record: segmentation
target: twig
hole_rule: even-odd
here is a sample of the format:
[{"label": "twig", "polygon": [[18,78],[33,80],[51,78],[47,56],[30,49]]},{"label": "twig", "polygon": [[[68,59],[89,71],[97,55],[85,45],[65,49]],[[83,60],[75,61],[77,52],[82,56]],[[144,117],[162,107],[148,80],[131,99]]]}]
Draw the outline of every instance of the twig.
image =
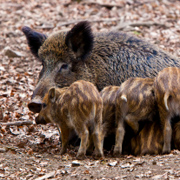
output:
[{"label": "twig", "polygon": [[97,5],[109,8],[118,7],[119,8],[123,8],[123,6],[118,4],[110,3],[104,3],[93,1],[82,1],[81,4],[83,5],[87,4],[87,5],[91,4],[89,5]]},{"label": "twig", "polygon": [[54,177],[54,176],[56,172],[57,171],[53,171],[49,173],[48,173],[43,176],[37,178],[34,180],[42,180]]},{"label": "twig", "polygon": [[122,30],[129,26],[133,27],[142,26],[148,27],[153,26],[160,26],[165,28],[169,28],[169,26],[167,24],[163,23],[156,22],[150,21],[148,22],[139,22],[125,23],[120,24],[113,28],[112,29],[112,30],[117,31],[118,30]]},{"label": "twig", "polygon": [[15,125],[16,126],[28,125],[32,125],[33,123],[33,121],[32,121],[26,120],[28,121],[17,121],[5,123],[0,123],[0,126],[7,126],[7,127]]},{"label": "twig", "polygon": [[[118,4],[107,3],[103,3],[94,1],[83,1],[79,3],[82,5],[96,5],[105,7],[110,8],[116,7],[121,8],[123,8],[123,6]],[[62,4],[66,7],[68,6],[73,2],[70,1],[70,2]]]},{"label": "twig", "polygon": [[[93,22],[108,22],[115,21],[119,21],[123,18],[106,18],[102,19],[98,19],[92,20],[88,20],[86,21]],[[76,20],[67,22],[59,23],[58,22],[57,27],[66,26],[71,24],[75,24],[82,21],[85,21],[87,19],[83,19],[79,20]]]},{"label": "twig", "polygon": [[[117,7],[119,8],[123,8],[124,6],[125,5],[121,5],[116,3],[105,3],[93,1],[89,1],[85,0],[83,1],[81,1],[80,4],[84,5],[88,4],[86,5],[95,5],[104,7],[109,8]],[[154,2],[153,0],[152,1],[148,0],[143,2],[135,1],[131,2],[133,3],[127,2],[125,3],[131,5],[133,6],[133,8],[140,6],[141,6],[147,3]],[[66,7],[69,6],[72,2],[71,0],[70,2],[62,4]]]}]

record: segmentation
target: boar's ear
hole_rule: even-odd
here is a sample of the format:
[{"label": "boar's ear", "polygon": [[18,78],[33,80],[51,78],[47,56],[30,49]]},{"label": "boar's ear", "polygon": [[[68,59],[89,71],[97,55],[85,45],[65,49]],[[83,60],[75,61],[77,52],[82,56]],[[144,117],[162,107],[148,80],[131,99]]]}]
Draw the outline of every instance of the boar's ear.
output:
[{"label": "boar's ear", "polygon": [[71,51],[72,49],[74,61],[84,60],[86,57],[91,51],[93,47],[93,36],[89,22],[85,21],[84,21],[82,22],[81,22],[76,25],[67,33],[65,41],[66,44]]},{"label": "boar's ear", "polygon": [[56,100],[56,91],[54,87],[50,89],[48,94],[49,100],[52,102],[50,103],[54,103]]},{"label": "boar's ear", "polygon": [[46,35],[39,33],[26,26],[25,25],[22,29],[22,30],[25,35],[28,42],[28,44],[32,53],[35,57],[38,57],[38,51],[40,47],[43,43],[47,37]]}]

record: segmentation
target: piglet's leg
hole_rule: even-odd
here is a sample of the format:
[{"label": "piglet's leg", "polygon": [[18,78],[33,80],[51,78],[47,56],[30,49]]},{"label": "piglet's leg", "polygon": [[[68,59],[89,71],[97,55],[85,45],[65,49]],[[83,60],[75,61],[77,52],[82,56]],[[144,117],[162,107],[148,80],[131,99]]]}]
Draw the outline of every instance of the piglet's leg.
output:
[{"label": "piglet's leg", "polygon": [[86,154],[91,155],[93,153],[94,145],[93,141],[93,137],[91,134],[89,137],[87,149]]},{"label": "piglet's leg", "polygon": [[101,136],[100,125],[98,124],[96,124],[93,134],[93,139],[95,147],[95,156],[96,158],[100,158],[103,157],[103,141]]},{"label": "piglet's leg", "polygon": [[103,153],[103,140],[104,138],[102,134],[102,106],[98,106],[98,109],[97,107],[95,116],[94,120],[94,124],[95,122],[94,127],[93,133],[92,136],[93,134],[93,138],[95,149],[95,158],[102,158],[104,156]]},{"label": "piglet's leg", "polygon": [[65,152],[66,154],[67,148],[67,147],[69,139],[69,135],[70,131],[68,127],[67,126],[63,126],[61,129],[61,136],[62,144],[62,148],[60,152],[60,153],[62,156]]},{"label": "piglet's leg", "polygon": [[101,137],[102,149],[103,149],[104,142],[105,136],[106,138],[109,132],[109,129],[111,133],[113,131],[115,127],[114,126],[114,121],[113,124],[112,126],[112,121],[113,121],[115,120],[114,119],[110,121],[108,120],[110,119],[106,120],[105,119],[105,123],[104,121],[101,126],[102,127],[101,130],[102,128],[101,135],[102,133]]},{"label": "piglet's leg", "polygon": [[81,137],[81,141],[79,149],[77,155],[77,159],[84,159],[85,157],[87,147],[89,135],[89,131],[88,131],[87,127],[84,126],[80,129],[76,131],[78,132],[80,139]]},{"label": "piglet's leg", "polygon": [[124,122],[123,119],[120,119],[117,123],[116,137],[114,151],[113,155],[117,157],[120,156],[122,153],[122,146],[124,138],[125,132],[124,126]]},{"label": "piglet's leg", "polygon": [[171,149],[171,143],[172,133],[172,129],[170,121],[170,118],[166,117],[164,121],[163,134],[164,142],[163,149],[162,153],[165,154],[166,154],[170,153]]}]

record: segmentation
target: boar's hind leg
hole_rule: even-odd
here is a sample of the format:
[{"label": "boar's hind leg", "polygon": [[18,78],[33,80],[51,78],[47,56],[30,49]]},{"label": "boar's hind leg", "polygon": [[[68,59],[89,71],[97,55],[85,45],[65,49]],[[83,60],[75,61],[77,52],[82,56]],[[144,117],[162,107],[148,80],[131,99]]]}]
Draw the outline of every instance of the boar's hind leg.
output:
[{"label": "boar's hind leg", "polygon": [[[60,153],[62,156],[65,152],[66,154],[68,142],[69,140],[69,136],[70,130],[67,126],[63,126],[61,129],[61,136],[62,144],[62,148],[60,152]],[[58,128],[59,130],[59,127]]]},{"label": "boar's hind leg", "polygon": [[124,126],[124,122],[122,118],[117,122],[117,124],[116,137],[114,150],[113,155],[117,157],[121,155],[122,153],[122,146],[124,138],[125,132]]},{"label": "boar's hind leg", "polygon": [[89,132],[86,126],[84,125],[81,129],[80,127],[78,131],[77,129],[77,131],[81,139],[81,141],[77,156],[77,159],[84,159],[85,157],[87,147],[89,135]]},{"label": "boar's hind leg", "polygon": [[171,149],[171,143],[172,133],[172,129],[170,121],[170,118],[166,117],[164,120],[163,133],[164,142],[163,149],[162,153],[165,154],[166,154],[170,153]]}]

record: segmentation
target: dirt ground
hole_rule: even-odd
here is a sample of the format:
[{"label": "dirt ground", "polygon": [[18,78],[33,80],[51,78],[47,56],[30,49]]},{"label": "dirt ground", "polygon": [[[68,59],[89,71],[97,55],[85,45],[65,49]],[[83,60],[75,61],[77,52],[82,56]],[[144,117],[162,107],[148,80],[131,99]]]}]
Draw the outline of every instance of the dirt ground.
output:
[{"label": "dirt ground", "polygon": [[[94,160],[91,156],[87,156],[87,159],[78,162],[75,157],[78,148],[70,147],[67,154],[60,156],[60,146],[59,137],[57,128],[53,125],[36,125],[34,122],[36,114],[29,111],[27,105],[31,98],[32,93],[35,87],[41,67],[41,63],[36,60],[30,53],[25,37],[21,31],[21,28],[26,25],[38,31],[48,35],[54,32],[69,30],[73,25],[82,20],[87,20],[91,21],[93,32],[101,32],[113,30],[118,31],[124,31],[135,35],[157,45],[166,51],[180,57],[180,1],[156,0],[127,0],[99,0],[95,1],[59,0],[29,0],[31,1],[23,0],[0,0],[0,179],[18,179],[40,180],[45,179],[146,179],[180,179],[180,151],[174,149],[169,155],[161,155],[151,156],[149,155],[136,157],[132,155],[127,155],[120,158],[113,158],[109,152],[105,152],[105,159],[101,160]],[[30,123],[27,125],[17,125],[17,121],[24,121]],[[10,126],[9,123],[16,124]]]}]

